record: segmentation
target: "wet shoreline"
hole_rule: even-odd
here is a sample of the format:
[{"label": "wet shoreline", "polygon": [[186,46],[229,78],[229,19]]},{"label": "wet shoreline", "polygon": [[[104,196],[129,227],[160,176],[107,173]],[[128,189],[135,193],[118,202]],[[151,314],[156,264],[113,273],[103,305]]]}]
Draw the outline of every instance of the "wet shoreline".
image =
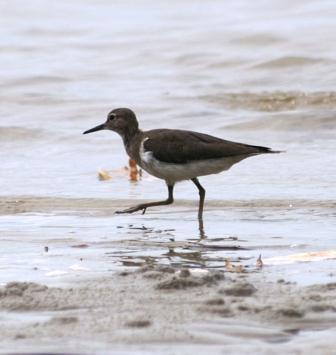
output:
[{"label": "wet shoreline", "polygon": [[[114,211],[134,204],[134,200],[85,199],[17,196],[3,198],[0,203],[1,247],[8,252],[0,256],[0,268],[7,271],[7,276],[2,281],[20,280],[52,283],[56,282],[67,283],[74,279],[86,279],[95,276],[104,275],[109,271],[117,271],[124,268],[141,266],[149,259],[156,263],[172,264],[178,267],[206,268],[227,270],[225,265],[227,260],[247,271],[258,271],[256,264],[259,255],[265,260],[264,276],[270,280],[277,281],[285,273],[290,281],[308,285],[316,283],[331,282],[335,277],[328,271],[334,256],[333,230],[332,223],[334,217],[335,203],[331,201],[311,200],[279,200],[225,201],[207,201],[204,217],[204,235],[200,233],[197,218],[197,201],[181,200],[169,207],[148,209],[147,214],[115,215]],[[326,222],[330,221],[330,227],[321,230],[320,223],[322,216]],[[311,262],[308,269],[302,261]]]},{"label": "wet shoreline", "polygon": [[[115,210],[135,204],[149,202],[150,200],[139,199],[139,200],[107,198],[103,199],[99,198],[68,198],[64,197],[22,196],[2,196],[0,203],[0,215],[20,213],[50,212],[70,214],[85,213],[96,214],[114,214]],[[322,209],[330,209],[331,214],[336,206],[335,200],[305,199],[291,198],[293,199],[266,199],[232,200],[216,200],[212,199],[206,201],[206,208],[210,210],[212,209],[229,208],[243,209],[254,208],[272,209],[276,208],[283,209],[307,209],[311,208]],[[174,207],[184,207],[189,209],[193,206],[197,206],[197,200],[189,200],[177,199],[174,203]],[[151,208],[149,213],[155,213],[160,209],[156,208]],[[169,214],[169,207],[164,210]]]}]

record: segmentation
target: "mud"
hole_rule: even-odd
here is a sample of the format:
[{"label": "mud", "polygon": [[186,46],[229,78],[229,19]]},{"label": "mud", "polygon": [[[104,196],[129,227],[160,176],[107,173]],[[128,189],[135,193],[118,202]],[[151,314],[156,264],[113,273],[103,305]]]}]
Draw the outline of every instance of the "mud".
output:
[{"label": "mud", "polygon": [[[334,285],[328,285],[303,287],[292,283],[269,283],[265,286],[263,282],[255,280],[251,274],[228,274],[224,277],[222,272],[207,270],[198,271],[160,266],[151,267],[126,273],[112,274],[105,278],[82,282],[72,287],[50,287],[33,283],[12,282],[0,289],[0,297],[1,323],[8,322],[2,333],[3,344],[7,344],[7,349],[14,344],[25,349],[42,350],[49,348],[53,338],[57,337],[59,343],[64,344],[64,351],[81,351],[85,353],[99,349],[110,349],[115,344],[131,344],[139,349],[145,342],[150,350],[158,342],[192,346],[210,344],[216,338],[216,343],[227,346],[236,344],[241,336],[263,341],[256,347],[261,351],[271,349],[276,353],[281,352],[283,347],[277,343],[281,334],[281,344],[285,343],[287,349],[310,350],[310,353],[317,353],[318,346],[304,344],[300,341],[304,334],[319,329],[321,336],[335,325],[336,319],[336,301],[334,297]],[[28,318],[25,322],[8,321],[7,312],[15,312]],[[271,333],[265,343],[265,335],[255,333],[260,326],[268,328]],[[331,350],[334,342],[327,337],[324,341],[324,346],[330,345]],[[87,334],[96,340],[89,345],[86,342]],[[197,328],[207,329],[200,338]],[[239,321],[228,332],[227,325]],[[226,334],[222,339],[217,338],[218,333]],[[251,322],[259,327],[249,328]],[[224,318],[230,323],[222,324]]]}]

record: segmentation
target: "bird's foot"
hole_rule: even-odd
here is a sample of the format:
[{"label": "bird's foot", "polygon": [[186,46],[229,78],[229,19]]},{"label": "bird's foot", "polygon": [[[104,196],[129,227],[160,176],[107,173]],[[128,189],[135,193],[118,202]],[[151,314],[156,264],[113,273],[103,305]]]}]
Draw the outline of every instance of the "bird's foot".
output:
[{"label": "bird's foot", "polygon": [[146,210],[146,207],[142,205],[138,205],[136,206],[135,206],[128,208],[124,210],[117,211],[114,213],[119,214],[134,213],[134,212],[142,210],[142,214],[145,214]]}]

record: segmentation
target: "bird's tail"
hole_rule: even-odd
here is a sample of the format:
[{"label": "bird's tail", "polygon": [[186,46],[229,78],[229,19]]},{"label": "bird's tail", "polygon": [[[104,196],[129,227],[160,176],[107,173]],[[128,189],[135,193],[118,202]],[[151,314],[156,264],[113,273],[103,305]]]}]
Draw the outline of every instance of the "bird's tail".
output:
[{"label": "bird's tail", "polygon": [[287,151],[279,150],[272,150],[272,149],[268,147],[258,146],[252,146],[257,149],[259,153],[272,153],[270,154],[279,153],[284,153]]},{"label": "bird's tail", "polygon": [[277,153],[275,154],[282,153],[286,153],[286,151],[284,150],[273,150],[270,148],[269,147],[266,153]]}]

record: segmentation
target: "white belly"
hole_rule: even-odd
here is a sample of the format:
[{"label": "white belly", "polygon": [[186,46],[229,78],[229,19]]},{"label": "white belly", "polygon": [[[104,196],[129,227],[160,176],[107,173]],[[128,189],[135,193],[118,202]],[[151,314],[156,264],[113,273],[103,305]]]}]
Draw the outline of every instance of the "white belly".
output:
[{"label": "white belly", "polygon": [[236,163],[247,157],[247,156],[226,157],[226,158],[191,161],[185,164],[178,164],[162,162],[154,158],[152,152],[145,152],[142,148],[140,151],[141,163],[141,167],[150,174],[158,178],[166,180],[169,185],[179,181],[192,179],[201,176],[216,174],[229,169]]}]

